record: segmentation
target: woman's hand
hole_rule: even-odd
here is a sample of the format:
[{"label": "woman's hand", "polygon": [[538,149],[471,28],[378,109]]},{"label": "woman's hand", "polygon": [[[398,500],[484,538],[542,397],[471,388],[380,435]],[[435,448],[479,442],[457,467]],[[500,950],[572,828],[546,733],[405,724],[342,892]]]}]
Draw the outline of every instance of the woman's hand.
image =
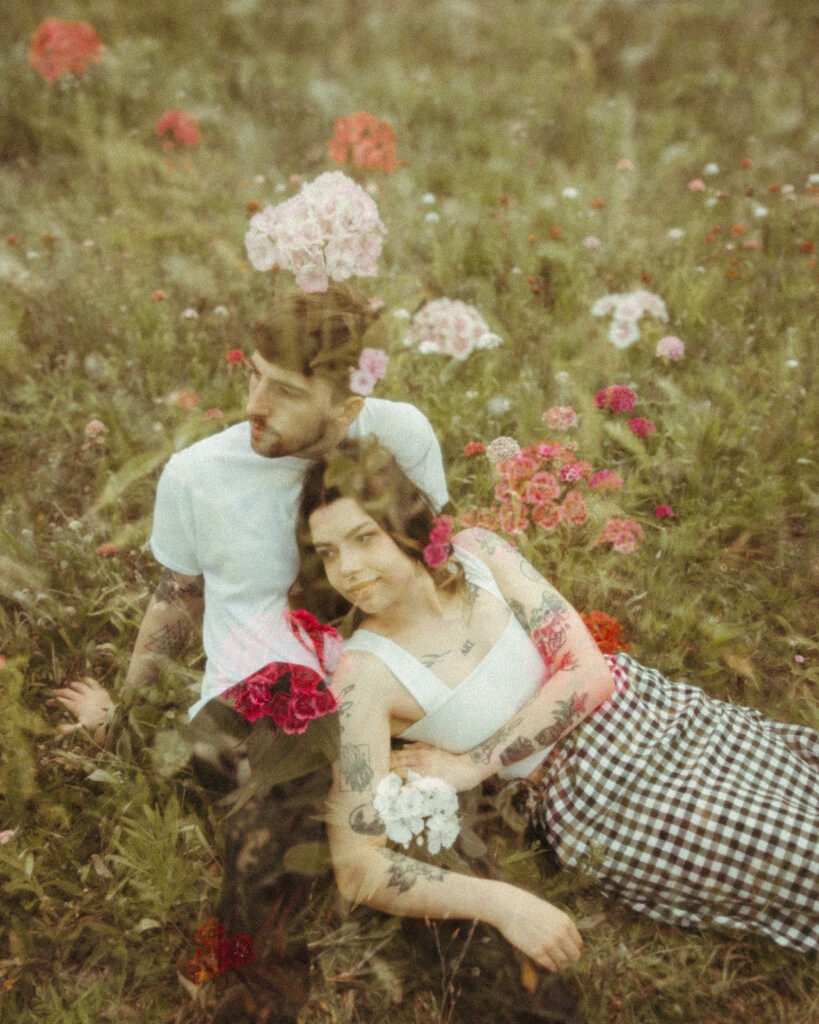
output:
[{"label": "woman's hand", "polygon": [[522,889],[504,883],[502,892],[497,900],[498,907],[496,916],[491,914],[487,917],[501,932],[507,940],[540,966],[553,971],[563,970],[570,964],[579,960],[581,955],[583,939],[570,917],[553,905]]},{"label": "woman's hand", "polygon": [[483,781],[484,774],[481,770],[482,766],[470,760],[467,755],[454,754],[422,742],[408,744],[391,752],[390,769],[405,779],[410,769],[422,775],[436,777],[450,784],[458,791],[469,790]]},{"label": "woman's hand", "polygon": [[57,700],[78,720],[74,723],[63,723],[56,728],[62,735],[68,735],[83,727],[93,731],[104,724],[108,711],[114,704],[107,690],[91,677],[85,677],[84,679],[72,681],[68,686],[53,691]]}]

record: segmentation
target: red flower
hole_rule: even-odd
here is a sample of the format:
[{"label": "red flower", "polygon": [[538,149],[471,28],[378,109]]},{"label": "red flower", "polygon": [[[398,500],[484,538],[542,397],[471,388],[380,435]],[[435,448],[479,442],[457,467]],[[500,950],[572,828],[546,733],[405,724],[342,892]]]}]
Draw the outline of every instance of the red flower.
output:
[{"label": "red flower", "polygon": [[432,568],[435,568],[445,563],[448,559],[451,551],[451,547],[448,543],[432,542],[423,549],[423,557],[426,564]]},{"label": "red flower", "polygon": [[254,958],[252,938],[245,933],[238,933],[229,939],[219,944],[219,960],[223,970],[228,967],[240,968],[253,963]]},{"label": "red flower", "polygon": [[170,133],[174,142],[187,146],[193,146],[199,142],[200,136],[196,118],[182,110],[169,110],[162,115],[157,122],[154,129],[155,134],[159,136]]},{"label": "red flower", "polygon": [[645,418],[638,417],[628,421],[629,429],[637,436],[643,437],[656,432],[656,427],[653,422]]},{"label": "red flower", "polygon": [[599,408],[607,408],[614,412],[630,412],[634,410],[636,399],[635,393],[629,388],[625,386],[612,385],[598,392],[595,397],[595,405]]},{"label": "red flower", "polygon": [[599,610],[595,610],[588,614],[581,614],[584,623],[591,634],[601,652],[605,654],[612,654],[622,651],[628,652],[629,648],[623,641],[621,625],[617,619]]},{"label": "red flower", "polygon": [[659,505],[655,507],[655,513],[657,518],[674,517],[675,513],[671,507],[666,505]]},{"label": "red flower", "polygon": [[103,543],[96,548],[96,554],[102,557],[111,557],[119,553],[119,547],[111,543]]},{"label": "red flower", "polygon": [[335,123],[333,136],[327,143],[329,154],[334,161],[343,164],[350,158],[356,166],[369,169],[379,169],[392,173],[398,166],[394,148],[395,134],[390,124],[362,110],[347,117],[338,118]]},{"label": "red flower", "polygon": [[226,355],[226,361],[229,363],[237,363],[242,364],[246,361],[242,350],[235,349],[227,352]]},{"label": "red flower", "polygon": [[467,457],[472,456],[477,454],[481,454],[485,452],[485,447],[483,443],[475,441],[467,443],[463,452]]},{"label": "red flower", "polygon": [[49,18],[34,31],[29,50],[29,62],[33,69],[46,81],[53,82],[64,74],[83,75],[90,63],[97,64],[102,62],[102,45],[94,29],[89,23],[82,21],[69,22],[59,18]]}]

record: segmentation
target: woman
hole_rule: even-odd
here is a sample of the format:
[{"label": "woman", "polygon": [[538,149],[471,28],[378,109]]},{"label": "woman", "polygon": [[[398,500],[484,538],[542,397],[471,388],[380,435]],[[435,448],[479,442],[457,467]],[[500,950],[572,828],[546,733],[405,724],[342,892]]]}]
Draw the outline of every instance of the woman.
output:
[{"label": "woman", "polygon": [[462,790],[493,774],[530,779],[532,821],[564,866],[584,865],[595,873],[604,890],[656,919],[691,926],[710,924],[758,932],[799,951],[819,949],[819,736],[809,729],[772,722],[754,711],[717,702],[693,687],[669,682],[625,655],[603,657],[574,609],[511,546],[486,531],[469,530],[455,536],[450,558],[433,568],[423,561],[435,525],[429,503],[376,443],[346,445],[309,470],[301,496],[298,533],[303,565],[295,591],[299,602],[325,621],[348,609],[355,631],[346,645],[349,656],[335,678],[342,699],[342,744],[328,814],[328,830],[338,885],[348,898],[398,915],[477,919],[493,924],[514,945],[547,969],[561,969],[579,958],[583,939],[566,913],[514,885],[445,871],[387,848],[384,828],[372,805],[377,784],[390,770],[390,737],[419,741],[395,754],[393,763],[443,778]]}]

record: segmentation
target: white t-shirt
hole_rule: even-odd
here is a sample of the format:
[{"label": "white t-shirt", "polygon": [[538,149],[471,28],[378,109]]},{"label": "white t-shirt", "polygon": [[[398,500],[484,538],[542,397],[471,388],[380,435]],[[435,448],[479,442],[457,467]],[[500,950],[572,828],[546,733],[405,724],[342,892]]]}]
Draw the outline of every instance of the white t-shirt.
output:
[{"label": "white t-shirt", "polygon": [[[203,644],[207,660],[199,699],[188,712],[191,718],[213,697],[270,661],[292,659],[277,656],[272,644],[265,650],[241,640],[251,626],[287,606],[287,593],[298,571],[295,523],[303,476],[310,462],[297,457],[269,458],[257,454],[251,447],[249,422],[243,422],[194,444],[171,457],[158,482],[150,546],[157,561],[171,570],[190,576],[203,575],[205,590]],[[439,445],[427,418],[411,404],[368,398],[349,431],[351,439],[375,434],[394,455],[407,474],[427,493],[438,509],[446,503],[448,496]],[[233,667],[237,643],[258,652],[259,662],[249,667],[246,659],[240,659],[241,669]]]}]

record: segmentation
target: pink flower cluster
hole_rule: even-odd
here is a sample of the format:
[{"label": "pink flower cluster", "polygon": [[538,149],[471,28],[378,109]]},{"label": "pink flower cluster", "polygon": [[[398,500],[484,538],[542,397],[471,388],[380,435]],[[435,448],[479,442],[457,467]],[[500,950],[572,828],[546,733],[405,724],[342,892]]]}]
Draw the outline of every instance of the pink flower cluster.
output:
[{"label": "pink flower cluster", "polygon": [[634,551],[639,541],[644,536],[642,527],[631,519],[624,519],[612,518],[606,524],[603,530],[594,544],[611,543],[614,550],[623,553],[630,553]]},{"label": "pink flower cluster", "polygon": [[542,414],[541,418],[551,429],[567,430],[576,427],[578,423],[578,418],[576,413],[572,407],[552,407]]},{"label": "pink flower cluster", "polygon": [[186,963],[186,974],[193,983],[198,985],[232,967],[239,969],[253,963],[255,958],[252,939],[247,933],[238,933],[226,939],[225,934],[226,930],[217,917],[201,924],[196,932],[196,940],[200,944],[193,958],[188,959]]},{"label": "pink flower cluster", "polygon": [[659,296],[644,289],[639,289],[631,292],[619,294],[608,294],[597,300],[592,306],[590,311],[593,316],[599,317],[614,314],[609,331],[609,341],[620,349],[631,346],[640,336],[638,321],[646,312],[665,323],[668,319],[668,313],[664,302]]},{"label": "pink flower cluster", "polygon": [[655,352],[656,357],[675,362],[680,360],[683,356],[685,352],[685,346],[683,341],[679,338],[675,336],[666,336],[658,340]]},{"label": "pink flower cluster", "polygon": [[433,519],[433,527],[430,533],[429,542],[422,552],[425,563],[432,568],[445,564],[452,554],[452,548],[450,542],[454,525],[454,518],[450,515],[443,515]]},{"label": "pink flower cluster", "polygon": [[496,464],[495,471],[498,478],[494,492],[496,505],[489,508],[474,508],[461,515],[460,524],[463,528],[478,526],[511,534],[524,532],[532,525],[551,532],[562,522],[571,526],[584,524],[588,516],[586,502],[578,486],[588,487],[593,467],[586,461],[578,458],[575,444],[541,441],[522,449]]},{"label": "pink flower cluster", "polygon": [[388,359],[387,353],[383,349],[365,348],[360,355],[358,367],[350,370],[350,389],[353,393],[363,396],[371,395],[376,383],[385,376]]},{"label": "pink flower cluster", "polygon": [[249,260],[256,270],[267,271],[275,266],[294,272],[297,286],[307,292],[326,292],[330,280],[343,281],[354,275],[371,276],[377,272],[376,261],[381,251],[385,230],[375,203],[365,190],[340,171],[323,173],[289,199],[275,206],[268,206],[251,218],[244,240]]},{"label": "pink flower cluster", "polygon": [[615,413],[624,412],[631,412],[635,409],[636,395],[630,388],[620,385],[612,385],[603,389],[596,394],[594,401],[596,407],[608,409]]},{"label": "pink flower cluster", "polygon": [[487,324],[475,308],[459,300],[439,298],[424,305],[415,315],[405,334],[403,342],[406,347],[417,347],[419,352],[446,355],[458,360],[465,360],[474,350],[497,347],[503,340],[491,331]]},{"label": "pink flower cluster", "polygon": [[196,117],[183,110],[173,109],[167,111],[160,117],[155,126],[154,131],[157,136],[169,135],[173,141],[171,144],[176,143],[187,146],[194,146],[201,140]]}]

